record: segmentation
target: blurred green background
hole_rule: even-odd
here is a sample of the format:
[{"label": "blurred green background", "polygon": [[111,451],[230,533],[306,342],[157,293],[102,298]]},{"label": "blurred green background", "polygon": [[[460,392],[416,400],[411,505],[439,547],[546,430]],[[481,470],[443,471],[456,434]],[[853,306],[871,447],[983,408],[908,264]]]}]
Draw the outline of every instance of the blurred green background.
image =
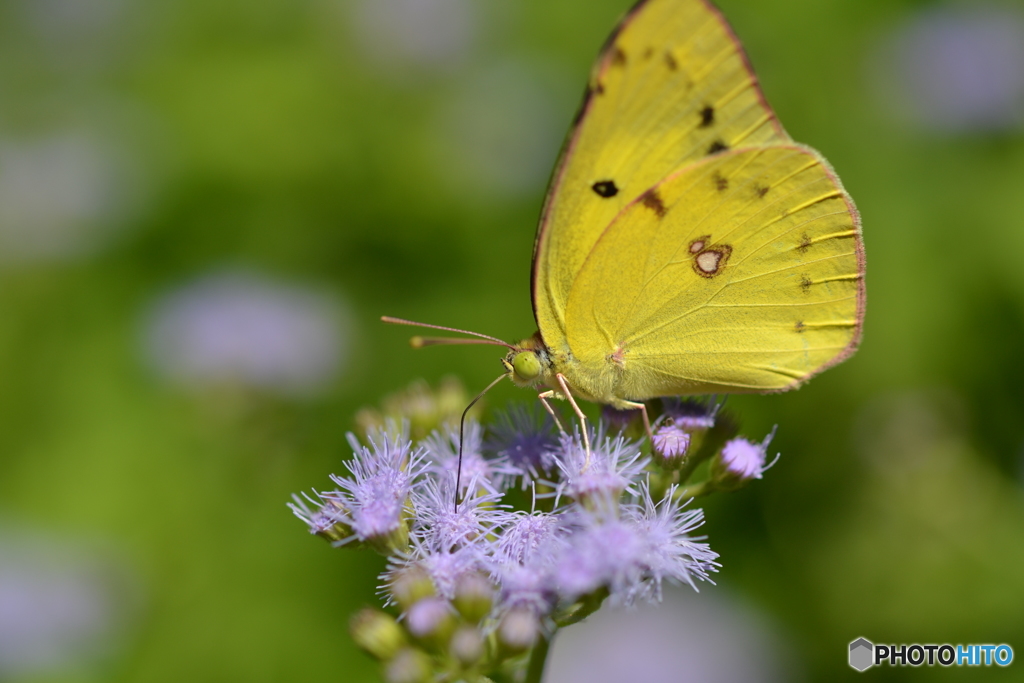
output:
[{"label": "blurred green background", "polygon": [[[347,637],[347,617],[374,597],[381,557],[335,549],[308,534],[284,506],[292,492],[329,487],[328,474],[342,471],[354,412],[414,380],[456,373],[474,392],[501,372],[495,348],[408,349],[408,331],[378,323],[384,313],[516,339],[534,332],[528,283],[534,229],[547,177],[599,46],[627,5],[626,0],[144,0],[2,0],[0,21],[0,681],[225,681],[378,680],[376,666]],[[782,458],[762,482],[707,503],[707,532],[724,565],[714,588],[755,612],[787,652],[789,679],[851,679],[846,646],[859,635],[880,643],[1008,643],[1024,654],[1024,119],[1024,9],[1022,5],[879,0],[720,0],[786,129],[830,158],[862,211],[868,264],[868,312],[861,351],[793,394],[729,399],[747,434],[758,439],[776,423]],[[869,673],[880,679],[1024,680],[1024,663],[1004,669],[880,669]],[[531,397],[508,384],[495,389],[489,405]]]}]

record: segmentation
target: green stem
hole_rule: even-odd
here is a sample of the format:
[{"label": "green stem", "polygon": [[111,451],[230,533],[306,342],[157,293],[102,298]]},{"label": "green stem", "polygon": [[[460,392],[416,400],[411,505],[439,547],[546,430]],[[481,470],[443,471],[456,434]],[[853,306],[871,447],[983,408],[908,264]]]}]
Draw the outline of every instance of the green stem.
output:
[{"label": "green stem", "polygon": [[541,683],[551,642],[554,637],[554,633],[549,637],[542,633],[539,640],[534,646],[531,652],[525,679],[523,683]]},{"label": "green stem", "polygon": [[706,480],[697,484],[676,489],[673,498],[677,501],[684,501],[692,498],[696,498],[714,493],[716,489],[711,480]]},{"label": "green stem", "polygon": [[556,626],[560,628],[577,623],[589,616],[598,610],[610,593],[608,587],[602,587],[584,598],[577,609],[562,617],[555,619]]}]

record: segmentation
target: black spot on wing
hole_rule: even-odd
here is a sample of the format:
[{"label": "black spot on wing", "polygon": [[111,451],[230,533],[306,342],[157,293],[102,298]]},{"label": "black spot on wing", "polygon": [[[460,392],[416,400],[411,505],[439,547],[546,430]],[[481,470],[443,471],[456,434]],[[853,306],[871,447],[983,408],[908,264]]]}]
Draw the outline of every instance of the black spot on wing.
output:
[{"label": "black spot on wing", "polygon": [[801,288],[805,293],[809,291],[813,283],[811,279],[806,275],[802,275],[800,284]]},{"label": "black spot on wing", "polygon": [[710,105],[706,105],[700,110],[699,114],[701,119],[699,127],[706,128],[710,126],[714,123],[715,115],[714,107]]},{"label": "black spot on wing", "polygon": [[727,144],[721,140],[715,140],[709,147],[707,153],[709,156],[723,152],[728,150],[729,148]]},{"label": "black spot on wing", "polygon": [[679,66],[678,62],[674,56],[670,51],[666,51],[664,57],[666,65],[670,71],[677,71]]},{"label": "black spot on wing", "polygon": [[720,173],[716,172],[713,176],[713,181],[715,185],[716,190],[720,192],[727,190],[729,186],[729,182],[728,178],[724,177]]},{"label": "black spot on wing", "polygon": [[619,46],[615,46],[612,53],[611,65],[617,67],[624,67],[627,62],[627,57],[625,52]]},{"label": "black spot on wing", "polygon": [[763,198],[770,191],[770,187],[763,185],[757,184],[754,189],[756,194],[759,198]]},{"label": "black spot on wing", "polygon": [[596,182],[592,185],[592,189],[595,193],[604,198],[611,198],[618,194],[619,190],[613,180],[604,180]]},{"label": "black spot on wing", "polygon": [[652,189],[643,194],[641,200],[644,206],[653,211],[660,218],[664,217],[667,210],[661,197],[655,189]]},{"label": "black spot on wing", "polygon": [[794,327],[794,331],[798,333],[803,333],[806,328],[805,324],[801,321],[797,321]]}]

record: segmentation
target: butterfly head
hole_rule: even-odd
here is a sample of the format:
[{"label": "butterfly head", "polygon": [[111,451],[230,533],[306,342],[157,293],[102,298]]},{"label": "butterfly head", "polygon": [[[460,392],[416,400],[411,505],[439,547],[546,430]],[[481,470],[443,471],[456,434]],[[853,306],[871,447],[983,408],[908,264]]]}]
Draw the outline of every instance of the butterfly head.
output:
[{"label": "butterfly head", "polygon": [[544,383],[550,372],[551,363],[548,351],[537,332],[531,337],[523,340],[513,347],[502,361],[508,375],[517,386],[528,387]]}]

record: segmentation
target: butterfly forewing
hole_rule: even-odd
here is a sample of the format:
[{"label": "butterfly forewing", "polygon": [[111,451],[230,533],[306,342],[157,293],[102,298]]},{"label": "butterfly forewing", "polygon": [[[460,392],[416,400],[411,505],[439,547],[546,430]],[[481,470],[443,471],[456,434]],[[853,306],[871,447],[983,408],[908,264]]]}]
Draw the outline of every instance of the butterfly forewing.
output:
[{"label": "butterfly forewing", "polygon": [[622,212],[596,243],[576,278],[566,308],[567,341],[576,362],[569,379],[591,396],[641,399],[655,396],[720,391],[766,391],[787,389],[851,353],[858,339],[864,303],[862,247],[857,213],[835,176],[816,152],[793,144],[733,150],[693,164],[656,185]]},{"label": "butterfly forewing", "polygon": [[764,100],[740,46],[719,12],[702,0],[646,0],[632,10],[609,41],[593,69],[583,106],[559,162],[544,211],[535,249],[533,293],[538,326],[547,344],[557,351],[565,343],[565,307],[576,276],[601,233],[625,206],[671,173],[689,163],[741,146],[778,143],[789,140]]}]

